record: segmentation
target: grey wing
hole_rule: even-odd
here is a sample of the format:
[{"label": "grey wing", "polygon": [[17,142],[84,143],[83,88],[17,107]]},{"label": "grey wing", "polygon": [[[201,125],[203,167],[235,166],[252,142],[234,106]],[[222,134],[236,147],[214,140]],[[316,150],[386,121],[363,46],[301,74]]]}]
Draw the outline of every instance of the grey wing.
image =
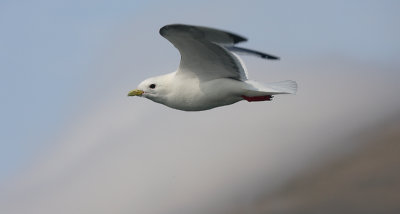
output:
[{"label": "grey wing", "polygon": [[177,74],[194,75],[203,80],[208,80],[220,78],[232,78],[240,80],[246,80],[247,78],[245,69],[242,65],[240,59],[225,48],[242,41],[246,41],[246,39],[235,34],[210,28],[178,24],[164,26],[160,30],[160,34],[172,43],[179,51],[181,55],[181,60]]},{"label": "grey wing", "polygon": [[172,24],[164,26],[160,30],[160,34],[166,38],[172,34],[185,34],[188,36],[198,39],[202,39],[224,45],[231,45],[246,41],[248,40],[245,37],[229,32],[216,29],[207,27],[187,25],[181,24]]}]

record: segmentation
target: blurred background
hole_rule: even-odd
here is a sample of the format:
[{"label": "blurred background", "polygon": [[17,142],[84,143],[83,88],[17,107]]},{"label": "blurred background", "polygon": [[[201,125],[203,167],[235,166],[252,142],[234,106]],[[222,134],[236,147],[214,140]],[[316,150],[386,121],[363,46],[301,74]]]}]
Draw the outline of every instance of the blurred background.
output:
[{"label": "blurred background", "polygon": [[[58,0],[20,1],[2,0],[0,4],[0,117],[0,213],[172,213],[400,213],[400,166],[400,98],[400,71],[400,2],[395,0],[281,1],[131,1]],[[299,86],[298,95],[277,96],[273,102],[240,103],[203,112],[184,112],[168,108],[145,99],[127,97],[127,92],[133,89],[145,78],[174,71],[179,64],[180,54],[170,43],[158,34],[158,29],[172,22],[206,26],[227,30],[249,38],[248,42],[240,45],[282,57],[280,61],[268,61],[243,55],[251,78],[265,83],[289,79],[297,81]]]}]

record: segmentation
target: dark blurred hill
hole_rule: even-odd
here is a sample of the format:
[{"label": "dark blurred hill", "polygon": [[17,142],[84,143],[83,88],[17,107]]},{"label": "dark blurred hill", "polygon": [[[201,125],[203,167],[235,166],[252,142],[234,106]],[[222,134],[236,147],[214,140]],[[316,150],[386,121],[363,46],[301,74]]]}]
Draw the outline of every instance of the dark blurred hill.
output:
[{"label": "dark blurred hill", "polygon": [[344,156],[294,179],[272,194],[263,198],[254,206],[239,213],[264,214],[307,214],[322,213],[326,214],[335,213],[361,213],[365,214],[370,213],[394,214],[400,213],[400,118],[378,125],[374,128],[370,128],[349,142],[357,145],[355,149]]}]

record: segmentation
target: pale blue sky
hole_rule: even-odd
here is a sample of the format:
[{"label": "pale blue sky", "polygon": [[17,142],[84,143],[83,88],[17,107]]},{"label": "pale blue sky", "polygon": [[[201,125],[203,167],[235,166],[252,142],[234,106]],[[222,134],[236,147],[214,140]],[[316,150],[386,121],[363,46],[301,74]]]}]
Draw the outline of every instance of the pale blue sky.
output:
[{"label": "pale blue sky", "polygon": [[[96,69],[104,65],[107,60],[107,51],[121,52],[113,49],[114,45],[122,45],[118,43],[119,38],[124,38],[124,33],[145,31],[145,35],[154,35],[143,41],[137,41],[132,37],[133,43],[144,43],[152,51],[156,52],[153,59],[144,58],[151,56],[139,47],[131,52],[137,53],[144,52],[143,58],[132,58],[132,65],[158,62],[163,53],[176,53],[166,40],[158,35],[158,28],[164,25],[177,22],[217,27],[241,34],[249,38],[249,42],[243,46],[259,49],[282,57],[281,63],[288,61],[311,63],[316,59],[340,58],[357,63],[367,63],[389,69],[381,73],[398,71],[400,51],[400,2],[395,0],[379,1],[344,1],[255,1],[251,3],[244,1],[157,1],[118,1],[44,0],[42,1],[1,1],[0,6],[0,93],[1,97],[0,182],[5,178],[23,168],[59,136],[67,125],[72,123],[96,97],[106,92],[92,89],[108,89],[112,86],[101,86],[105,79],[113,77],[112,71],[120,78],[122,74],[114,70],[104,73],[105,69],[98,73]],[[138,78],[129,77],[133,87],[150,72],[138,70]],[[158,52],[158,43],[168,50]],[[150,71],[153,75],[170,71]],[[140,29],[138,23],[150,24]],[[179,62],[175,61],[166,66],[175,65]],[[165,58],[176,60],[174,55]]]},{"label": "pale blue sky", "polygon": [[7,1],[0,4],[0,24],[2,32],[0,36],[1,58],[1,94],[2,100],[1,115],[2,121],[1,125],[0,178],[9,170],[19,166],[29,159],[36,149],[41,147],[42,143],[59,131],[70,116],[79,105],[76,101],[80,90],[84,90],[90,82],[89,68],[98,51],[101,51],[103,46],[114,27],[120,23],[133,18],[143,4],[133,1],[122,1],[114,4],[107,1]]}]

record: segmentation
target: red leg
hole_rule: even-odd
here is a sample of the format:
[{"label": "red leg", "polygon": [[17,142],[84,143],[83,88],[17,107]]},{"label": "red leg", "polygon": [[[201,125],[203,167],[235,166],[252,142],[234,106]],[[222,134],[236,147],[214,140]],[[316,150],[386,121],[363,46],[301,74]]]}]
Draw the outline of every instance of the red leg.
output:
[{"label": "red leg", "polygon": [[273,97],[272,95],[260,96],[252,97],[244,96],[244,95],[241,97],[249,102],[260,101],[271,101]]}]

